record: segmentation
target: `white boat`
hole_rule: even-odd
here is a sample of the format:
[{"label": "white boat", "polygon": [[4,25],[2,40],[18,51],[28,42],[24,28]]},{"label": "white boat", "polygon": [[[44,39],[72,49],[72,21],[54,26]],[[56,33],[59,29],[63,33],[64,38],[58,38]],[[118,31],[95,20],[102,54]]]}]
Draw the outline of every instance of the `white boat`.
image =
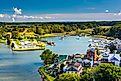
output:
[{"label": "white boat", "polygon": [[94,40],[90,39],[89,38],[88,42],[92,42]]}]

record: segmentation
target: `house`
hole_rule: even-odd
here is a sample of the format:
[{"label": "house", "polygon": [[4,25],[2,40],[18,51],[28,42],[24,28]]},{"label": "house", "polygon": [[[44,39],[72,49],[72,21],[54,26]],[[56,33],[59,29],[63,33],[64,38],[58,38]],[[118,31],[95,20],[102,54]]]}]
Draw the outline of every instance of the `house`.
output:
[{"label": "house", "polygon": [[108,62],[115,62],[113,63],[117,66],[120,66],[120,62],[121,58],[120,60],[120,54],[109,54]]},{"label": "house", "polygon": [[92,61],[88,59],[83,59],[82,65],[84,66],[82,67],[88,67],[93,66],[93,61]]},{"label": "house", "polygon": [[104,52],[102,55],[101,61],[104,62],[108,62],[109,52]]},{"label": "house", "polygon": [[80,63],[76,62],[77,63],[71,63],[65,66],[63,69],[64,72],[75,72],[79,74],[82,73],[83,69],[82,65]]},{"label": "house", "polygon": [[105,53],[101,56],[103,56],[101,60],[102,64],[103,62],[108,63],[112,63],[117,66],[120,66],[120,62],[121,58],[120,60],[120,54],[113,54]]}]

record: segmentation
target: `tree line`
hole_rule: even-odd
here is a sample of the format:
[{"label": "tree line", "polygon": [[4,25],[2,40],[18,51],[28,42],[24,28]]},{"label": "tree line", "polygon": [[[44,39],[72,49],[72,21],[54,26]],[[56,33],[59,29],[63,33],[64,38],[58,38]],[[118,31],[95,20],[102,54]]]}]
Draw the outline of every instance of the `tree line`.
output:
[{"label": "tree line", "polygon": [[[0,37],[4,37],[5,33],[8,32],[12,32],[14,34],[18,34],[16,33],[22,32],[27,28],[28,30],[26,31],[30,32],[34,32],[35,34],[44,35],[44,34],[59,33],[70,32],[74,31],[79,33],[80,30],[91,29],[93,30],[91,34],[92,35],[104,35],[109,36],[116,37],[120,38],[121,36],[120,32],[121,30],[121,22],[111,21],[113,22],[47,22],[49,23],[45,22],[34,22],[24,23],[26,22],[20,23],[9,23],[1,22],[0,25]],[[111,28],[106,28],[106,26],[111,26],[109,27]],[[102,28],[101,26],[105,26],[105,27]]]}]

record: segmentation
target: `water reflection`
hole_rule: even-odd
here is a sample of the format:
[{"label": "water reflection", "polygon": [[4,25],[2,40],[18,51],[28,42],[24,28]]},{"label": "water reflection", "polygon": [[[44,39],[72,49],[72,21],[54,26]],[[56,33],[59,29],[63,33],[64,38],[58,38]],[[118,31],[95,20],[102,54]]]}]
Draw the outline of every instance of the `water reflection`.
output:
[{"label": "water reflection", "polygon": [[38,73],[38,68],[43,65],[43,64],[40,58],[39,57],[39,56],[41,52],[42,51],[31,51],[27,52],[29,51],[23,52],[13,52],[4,45],[2,44],[0,48],[0,81],[41,81],[40,77]]}]

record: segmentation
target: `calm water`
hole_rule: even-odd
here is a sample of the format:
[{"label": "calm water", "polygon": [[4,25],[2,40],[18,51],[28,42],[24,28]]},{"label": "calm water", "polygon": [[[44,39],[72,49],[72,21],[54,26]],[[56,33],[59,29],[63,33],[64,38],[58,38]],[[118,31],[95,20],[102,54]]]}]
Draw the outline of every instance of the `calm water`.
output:
[{"label": "calm water", "polygon": [[[2,44],[0,44],[0,81],[41,81],[40,75],[39,75],[37,70],[38,70],[39,67],[43,65],[42,61],[41,61],[40,57],[39,57],[42,51],[41,50],[39,51],[30,51],[16,52],[12,52],[6,45]],[[75,36],[71,36],[69,37],[65,37],[64,40],[59,40],[59,37],[55,37],[47,38],[47,40],[52,41],[54,41],[56,44],[56,46],[47,46],[47,48],[49,48],[55,52],[55,53],[62,54],[68,54],[81,53],[85,53],[86,51],[86,49],[89,43],[88,40],[91,38],[89,37],[82,37],[78,40],[75,38],[79,38]]]}]

